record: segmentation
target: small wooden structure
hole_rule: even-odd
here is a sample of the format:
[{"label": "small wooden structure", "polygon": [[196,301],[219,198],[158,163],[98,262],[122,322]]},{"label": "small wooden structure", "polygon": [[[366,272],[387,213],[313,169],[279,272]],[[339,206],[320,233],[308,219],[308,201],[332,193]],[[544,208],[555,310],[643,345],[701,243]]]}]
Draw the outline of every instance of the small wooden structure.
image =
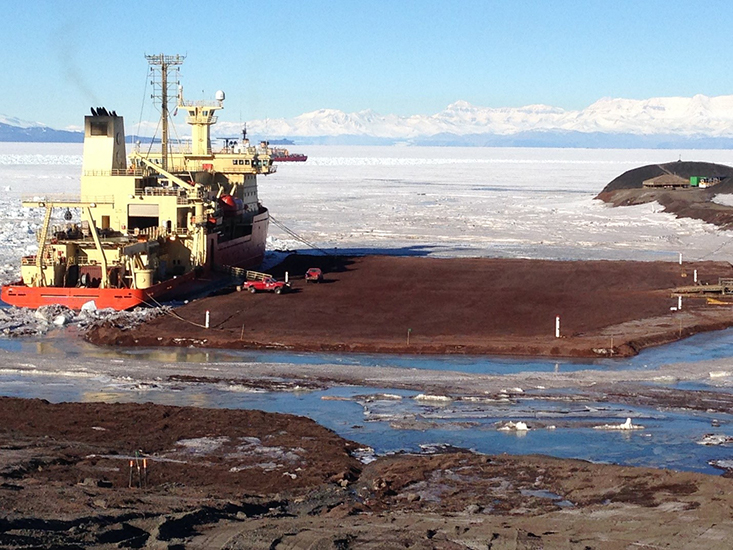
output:
[{"label": "small wooden structure", "polygon": [[690,187],[690,180],[674,174],[662,174],[662,175],[643,181],[643,186],[649,188],[665,188],[667,189],[684,188]]},{"label": "small wooden structure", "polygon": [[719,278],[718,283],[713,285],[704,284],[700,284],[692,286],[678,287],[672,293],[672,297],[683,296],[700,296],[704,297],[709,296],[714,296],[733,295],[733,278]]}]

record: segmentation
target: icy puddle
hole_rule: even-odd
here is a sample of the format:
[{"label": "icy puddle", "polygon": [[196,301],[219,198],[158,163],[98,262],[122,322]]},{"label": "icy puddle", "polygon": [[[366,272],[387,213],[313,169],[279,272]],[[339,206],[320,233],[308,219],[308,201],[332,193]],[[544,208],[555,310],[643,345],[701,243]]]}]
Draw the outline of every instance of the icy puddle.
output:
[{"label": "icy puddle", "polygon": [[[572,372],[586,370],[601,370],[605,371],[653,369],[665,364],[703,361],[733,357],[733,329],[703,333],[662,347],[646,349],[633,358],[585,360],[533,358],[512,358],[460,355],[435,356],[425,355],[399,355],[318,353],[247,350],[223,350],[195,348],[104,348],[91,345],[75,337],[75,328],[71,329],[53,331],[41,337],[0,338],[0,349],[9,352],[62,358],[133,359],[166,363],[203,363],[207,364],[254,363],[308,365],[336,365],[450,371],[477,374],[510,374],[524,372]],[[725,385],[726,380],[721,379],[719,385]]]},{"label": "icy puddle", "polygon": [[[673,412],[619,405],[565,400],[539,400],[509,396],[497,399],[446,399],[410,391],[376,389],[367,387],[340,387],[311,391],[294,388],[279,393],[223,383],[142,382],[138,380],[104,376],[68,377],[61,375],[16,375],[0,374],[0,394],[8,396],[43,398],[53,402],[68,401],[147,402],[171,405],[256,409],[307,416],[347,438],[371,447],[379,454],[402,451],[419,451],[426,446],[449,445],[477,450],[484,453],[539,454],[586,459],[591,461],[721,473],[708,465],[709,461],[729,460],[733,455],[733,415],[693,412]],[[707,433],[719,436],[708,440],[719,444],[705,444]],[[630,422],[634,429],[623,429]]]},{"label": "icy puddle", "polygon": [[[58,332],[36,339],[0,339],[3,361],[0,365],[0,395],[63,401],[152,402],[161,404],[205,407],[248,408],[307,416],[343,436],[373,448],[379,454],[402,451],[418,451],[432,446],[451,445],[487,453],[544,454],[606,462],[721,473],[707,463],[733,460],[733,415],[690,411],[672,411],[588,401],[579,390],[547,391],[542,399],[517,387],[484,397],[451,398],[428,391],[413,391],[363,386],[339,386],[328,388],[275,377],[269,387],[232,382],[228,377],[271,365],[342,366],[371,368],[386,367],[424,372],[431,371],[505,375],[524,372],[571,372],[581,370],[649,370],[671,362],[687,362],[729,358],[733,347],[733,330],[698,335],[679,343],[648,350],[631,360],[583,362],[455,356],[412,356],[342,355],[188,349],[125,349],[97,348]],[[679,383],[679,388],[730,390],[730,377],[715,377],[705,381]],[[184,371],[188,376],[170,377]]]}]

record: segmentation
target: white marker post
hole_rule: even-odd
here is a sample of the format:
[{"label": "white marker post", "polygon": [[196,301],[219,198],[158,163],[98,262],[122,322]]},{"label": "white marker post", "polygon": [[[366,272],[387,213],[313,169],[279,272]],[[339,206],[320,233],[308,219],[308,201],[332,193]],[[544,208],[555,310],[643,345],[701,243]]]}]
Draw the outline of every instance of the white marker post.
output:
[{"label": "white marker post", "polygon": [[694,281],[695,285],[698,281],[698,273],[696,268],[693,273]]},{"label": "white marker post", "polygon": [[683,262],[682,257],[683,256],[682,253],[679,253],[679,265],[682,265]]},{"label": "white marker post", "polygon": [[289,282],[289,272],[286,271],[285,274],[285,281],[286,283]]},{"label": "white marker post", "polygon": [[205,328],[208,329],[210,325],[210,314],[209,310],[206,310],[205,321]]},{"label": "white marker post", "polygon": [[682,310],[682,296],[678,296],[678,307],[677,305],[678,311],[680,311]]},{"label": "white marker post", "polygon": [[555,327],[555,336],[556,338],[560,338],[560,316],[556,316]]}]

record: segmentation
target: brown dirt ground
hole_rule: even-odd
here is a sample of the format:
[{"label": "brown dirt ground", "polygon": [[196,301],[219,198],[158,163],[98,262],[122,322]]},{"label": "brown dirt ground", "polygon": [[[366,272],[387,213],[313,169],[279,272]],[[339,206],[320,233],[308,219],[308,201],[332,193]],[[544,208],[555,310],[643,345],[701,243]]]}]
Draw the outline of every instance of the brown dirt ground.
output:
[{"label": "brown dirt ground", "polygon": [[[0,548],[121,548],[336,549],[366,548],[373,549],[525,549],[728,548],[733,534],[733,479],[690,473],[596,464],[538,456],[484,456],[461,451],[424,455],[393,455],[364,465],[351,456],[356,446],[305,418],[256,411],[184,408],[146,404],[49,403],[44,401],[0,398]],[[129,462],[135,451],[148,460],[147,482],[141,485],[134,465],[131,485]],[[181,444],[198,440],[199,446]]]},{"label": "brown dirt ground", "polygon": [[[94,328],[86,337],[94,343],[135,346],[193,346],[215,348],[269,348],[299,350],[404,353],[456,353],[569,356],[629,356],[648,346],[665,343],[705,330],[723,329],[733,324],[731,306],[707,306],[701,299],[685,299],[682,314],[669,311],[677,303],[670,293],[676,287],[692,284],[694,269],[703,283],[717,283],[718,277],[733,277],[733,266],[723,262],[688,263],[612,261],[552,261],[507,259],[439,259],[419,257],[372,256],[341,258],[292,255],[272,273],[282,276],[288,270],[295,291],[283,295],[230,292],[190,303],[175,310],[175,316],[159,318],[134,329],[106,326]],[[307,284],[301,279],[307,267],[322,266],[326,280],[321,284]],[[555,316],[561,316],[561,338],[554,338]],[[203,329],[206,311],[210,311],[210,329]]]}]

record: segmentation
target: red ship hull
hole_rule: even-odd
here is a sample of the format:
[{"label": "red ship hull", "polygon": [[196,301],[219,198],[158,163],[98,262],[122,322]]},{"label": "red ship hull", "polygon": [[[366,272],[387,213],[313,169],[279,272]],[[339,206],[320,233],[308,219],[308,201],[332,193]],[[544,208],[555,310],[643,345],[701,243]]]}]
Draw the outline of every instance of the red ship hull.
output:
[{"label": "red ship hull", "polygon": [[190,272],[184,275],[164,281],[145,289],[115,288],[76,288],[54,287],[28,287],[21,282],[3,286],[0,292],[0,298],[6,303],[18,307],[36,308],[49,305],[62,305],[74,310],[80,310],[84,304],[93,301],[98,309],[111,308],[117,310],[124,310],[133,308],[140,305],[157,305],[156,302],[171,294],[180,287],[196,278],[194,272]]},{"label": "red ship hull", "polygon": [[[29,287],[20,282],[9,285],[4,285],[0,291],[0,299],[11,306],[33,308],[57,304],[66,306],[73,310],[80,310],[85,303],[93,301],[98,309],[111,308],[117,310],[128,310],[140,305],[154,305],[163,300],[195,293],[207,285],[208,281],[202,280],[199,284],[194,270],[183,275],[163,281],[145,289],[117,288],[47,287]],[[252,234],[220,243],[216,234],[209,235],[209,246],[210,254],[207,266],[229,266],[247,268],[258,266],[264,258],[269,220],[269,214],[266,210],[253,219]]]},{"label": "red ship hull", "polygon": [[290,154],[286,155],[272,155],[272,162],[303,162],[307,161],[307,155],[301,154]]}]

